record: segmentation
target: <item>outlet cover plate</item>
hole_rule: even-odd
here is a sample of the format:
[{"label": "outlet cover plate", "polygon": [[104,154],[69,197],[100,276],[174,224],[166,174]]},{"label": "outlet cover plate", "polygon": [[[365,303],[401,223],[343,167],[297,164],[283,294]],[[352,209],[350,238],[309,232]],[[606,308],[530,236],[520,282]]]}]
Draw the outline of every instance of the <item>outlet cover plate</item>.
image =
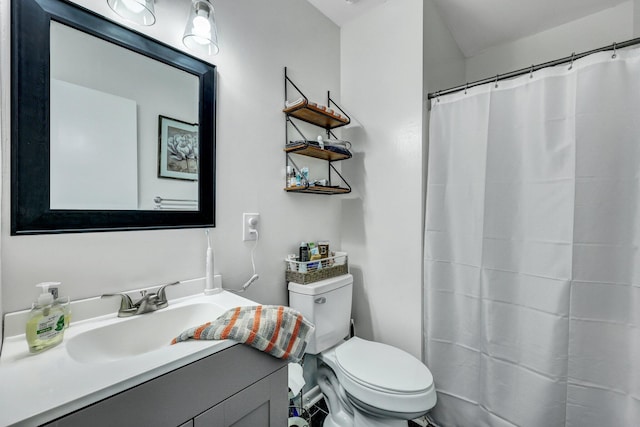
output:
[{"label": "outlet cover plate", "polygon": [[259,224],[259,220],[260,214],[258,213],[243,213],[243,241],[252,241],[256,240],[256,234],[250,232],[251,228],[250,221],[255,218],[257,222],[255,228],[257,229]]}]

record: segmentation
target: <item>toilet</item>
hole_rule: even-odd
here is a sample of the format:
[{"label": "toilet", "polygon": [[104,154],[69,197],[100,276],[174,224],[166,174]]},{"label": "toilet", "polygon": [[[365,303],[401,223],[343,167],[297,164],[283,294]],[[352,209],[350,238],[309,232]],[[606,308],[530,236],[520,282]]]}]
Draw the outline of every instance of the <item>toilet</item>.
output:
[{"label": "toilet", "polygon": [[436,405],[436,393],[432,375],[427,367],[415,357],[393,346],[366,340],[356,337],[348,338],[350,326],[353,276],[349,274],[304,285],[290,282],[288,286],[290,306],[303,314],[316,328],[305,350],[307,354],[317,355],[319,362],[317,377],[318,384],[327,403],[329,413],[324,422],[324,427],[407,427],[407,421],[423,415]]}]

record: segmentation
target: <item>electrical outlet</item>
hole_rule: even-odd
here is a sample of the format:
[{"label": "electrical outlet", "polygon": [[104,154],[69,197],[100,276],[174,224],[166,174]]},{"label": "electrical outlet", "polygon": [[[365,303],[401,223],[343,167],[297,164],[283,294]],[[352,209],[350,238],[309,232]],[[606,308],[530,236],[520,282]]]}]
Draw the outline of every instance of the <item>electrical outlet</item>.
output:
[{"label": "electrical outlet", "polygon": [[257,226],[259,222],[260,213],[243,213],[243,241],[251,241],[257,239],[257,235],[255,232],[251,232],[251,230],[257,230]]}]

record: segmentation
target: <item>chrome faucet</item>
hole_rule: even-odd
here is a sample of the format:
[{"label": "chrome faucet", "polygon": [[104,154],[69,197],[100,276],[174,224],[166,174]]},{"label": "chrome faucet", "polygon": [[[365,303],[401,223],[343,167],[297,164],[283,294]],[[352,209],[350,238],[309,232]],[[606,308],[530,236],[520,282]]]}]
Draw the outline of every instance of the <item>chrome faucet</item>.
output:
[{"label": "chrome faucet", "polygon": [[126,293],[107,294],[103,294],[101,298],[114,296],[121,297],[120,307],[118,311],[118,317],[128,317],[155,311],[167,307],[168,303],[166,296],[165,288],[179,283],[178,281],[167,284],[160,287],[157,292],[153,292],[141,291],[142,298],[134,303],[130,297]]}]

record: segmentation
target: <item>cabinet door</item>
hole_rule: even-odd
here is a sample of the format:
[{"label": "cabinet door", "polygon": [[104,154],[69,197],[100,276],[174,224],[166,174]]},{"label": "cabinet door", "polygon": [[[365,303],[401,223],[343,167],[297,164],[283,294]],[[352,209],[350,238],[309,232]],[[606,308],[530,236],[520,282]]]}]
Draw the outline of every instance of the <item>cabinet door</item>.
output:
[{"label": "cabinet door", "polygon": [[224,402],[211,408],[195,418],[193,421],[194,422],[193,427],[224,427]]},{"label": "cabinet door", "polygon": [[220,404],[210,409],[194,419],[194,427],[279,427],[287,425],[288,402],[287,397],[283,395],[282,390],[287,388],[287,371],[286,367],[232,396]]},{"label": "cabinet door", "polygon": [[247,388],[228,399],[224,402],[225,422],[224,427],[275,427],[281,425],[273,423],[270,415],[277,410],[271,399],[269,377]]}]

